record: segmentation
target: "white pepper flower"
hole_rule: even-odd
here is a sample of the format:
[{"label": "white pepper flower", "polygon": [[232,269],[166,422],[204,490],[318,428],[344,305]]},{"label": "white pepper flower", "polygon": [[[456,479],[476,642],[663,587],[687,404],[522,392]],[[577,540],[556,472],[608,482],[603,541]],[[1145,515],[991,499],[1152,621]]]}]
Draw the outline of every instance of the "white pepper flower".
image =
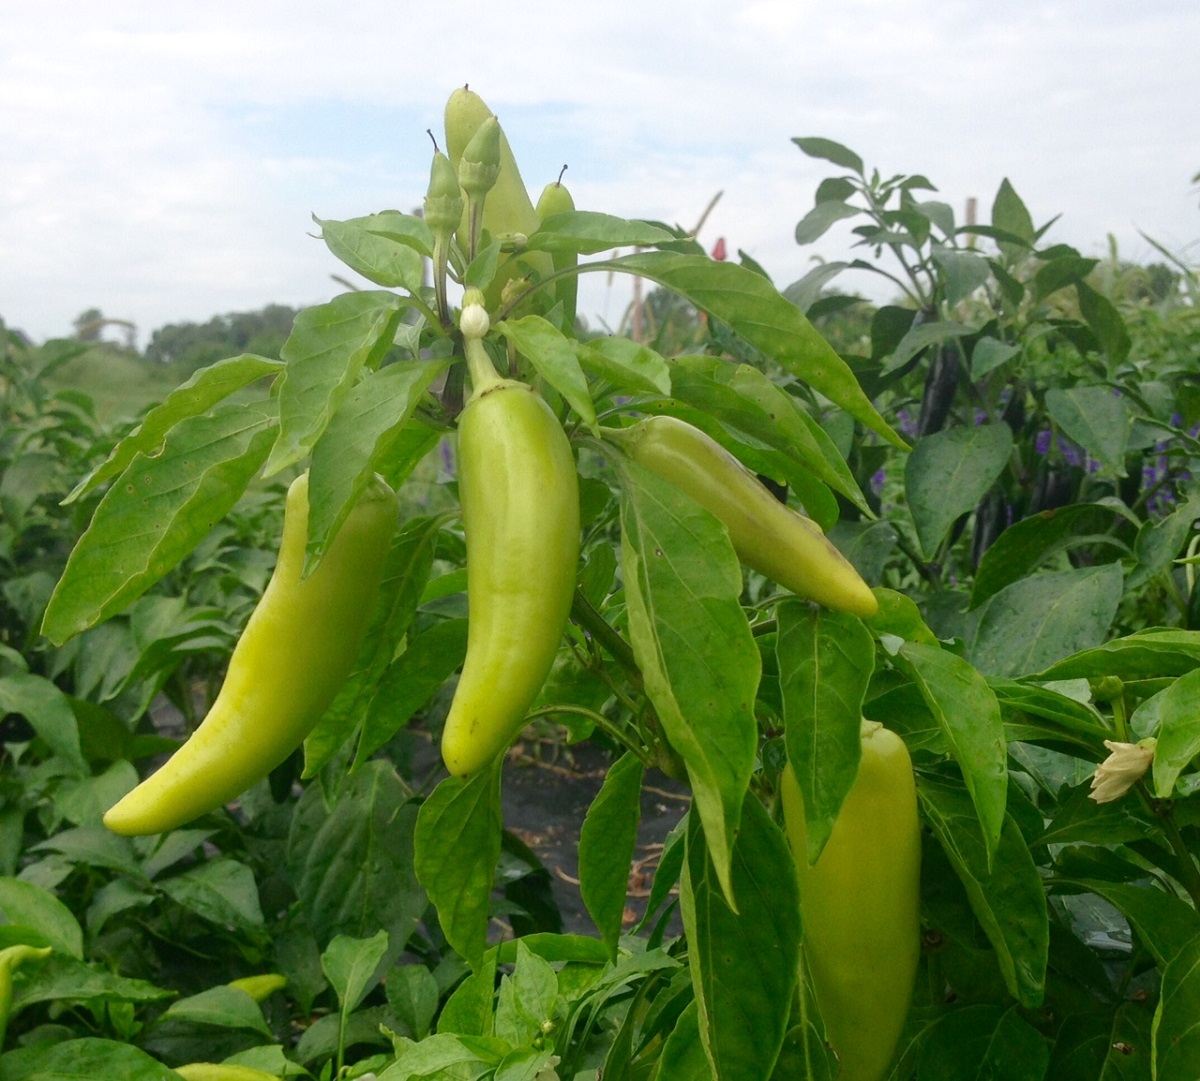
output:
[{"label": "white pepper flower", "polygon": [[1125,794],[1134,784],[1144,776],[1154,759],[1156,739],[1148,738],[1135,744],[1131,743],[1105,740],[1105,745],[1111,753],[1097,768],[1091,782],[1090,798],[1099,804],[1114,801]]}]

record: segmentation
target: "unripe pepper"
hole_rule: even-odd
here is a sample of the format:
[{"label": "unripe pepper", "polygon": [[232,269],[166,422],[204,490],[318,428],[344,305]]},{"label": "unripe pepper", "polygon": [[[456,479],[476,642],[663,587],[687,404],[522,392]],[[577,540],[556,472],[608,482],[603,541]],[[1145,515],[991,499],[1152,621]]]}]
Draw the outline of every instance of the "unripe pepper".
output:
[{"label": "unripe pepper", "polygon": [[25,944],[17,944],[0,950],[0,1049],[2,1049],[12,1008],[13,992],[13,974],[25,961],[46,959],[53,952],[51,947],[38,948]]},{"label": "unripe pepper", "polygon": [[862,753],[857,778],[845,799],[819,860],[809,867],[803,796],[790,765],[781,774],[781,793],[786,827],[800,880],[804,959],[828,1039],[840,1061],[839,1081],[881,1081],[886,1075],[908,1014],[920,953],[919,897],[920,835],[916,792],[909,755],[902,738],[875,722],[862,722]]},{"label": "unripe pepper", "polygon": [[175,1071],[187,1081],[278,1081],[277,1075],[251,1067],[234,1064],[208,1063],[201,1062],[175,1067]]},{"label": "unripe pepper", "polygon": [[308,531],[308,473],[294,480],[287,494],[280,554],[273,575],[235,648],[217,700],[197,730],[165,764],[109,810],[103,820],[110,829],[125,835],[152,834],[175,828],[230,801],[262,779],[296,749],[320,719],[348,675],[367,628],[383,574],[384,561],[397,520],[396,495],[381,478],[374,477],[330,543],[316,571],[302,579]]},{"label": "unripe pepper", "polygon": [[467,554],[468,626],[467,654],[442,735],[442,755],[448,771],[455,776],[472,775],[489,764],[519,731],[549,672],[561,642],[574,591],[579,551],[579,502],[576,469],[569,442],[553,411],[528,384],[499,378],[481,343],[489,325],[477,291],[468,291],[460,323],[474,390],[460,417],[458,431],[459,492]]},{"label": "unripe pepper", "polygon": [[486,197],[499,179],[502,129],[494,116],[489,116],[483,122],[467,144],[458,163],[458,181],[467,198],[466,210],[468,227],[466,244],[468,259],[474,259],[477,253],[479,236],[483,221],[483,210],[486,205]]},{"label": "unripe pepper", "polygon": [[665,415],[648,417],[626,429],[605,429],[605,437],[614,440],[635,461],[673,484],[724,523],[740,561],[795,593],[836,609],[870,618],[879,608],[871,589],[814,522],[779,502],[754,474],[704,432],[682,420]]},{"label": "unripe pepper", "polygon": [[461,219],[465,204],[454,167],[446,155],[435,148],[430,180],[424,202],[424,217],[433,237],[434,245],[432,255],[434,288],[438,313],[444,323],[448,322],[449,314],[446,280],[450,244]]},{"label": "unripe pepper", "polygon": [[[562,182],[562,173],[557,181],[545,187],[536,206],[539,221],[543,222],[557,214],[575,211],[575,206],[572,196]],[[570,274],[554,281],[554,297],[563,307],[563,326],[569,333],[575,324],[577,304],[578,275]],[[579,256],[572,251],[552,254],[553,269],[556,273],[577,266]]]}]

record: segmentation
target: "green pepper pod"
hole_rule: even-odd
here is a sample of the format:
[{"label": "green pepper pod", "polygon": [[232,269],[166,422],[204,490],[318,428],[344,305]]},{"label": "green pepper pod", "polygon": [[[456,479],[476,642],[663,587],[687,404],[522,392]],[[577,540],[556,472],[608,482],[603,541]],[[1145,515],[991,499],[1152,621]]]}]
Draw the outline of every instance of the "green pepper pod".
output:
[{"label": "green pepper pod", "polygon": [[[468,776],[487,766],[520,731],[529,709],[545,681],[561,642],[575,588],[580,536],[578,482],[570,444],[555,414],[529,385],[497,377],[477,336],[465,335],[475,391],[461,414],[458,430],[459,491],[467,554],[468,596],[468,650],[442,735],[442,757],[451,775]],[[478,313],[476,303],[464,307],[463,326]]]},{"label": "green pepper pod", "polygon": [[858,775],[840,810],[827,843],[815,865],[808,866],[803,795],[790,765],[781,775],[781,792],[786,828],[798,871],[801,890],[804,959],[829,1041],[840,1061],[839,1081],[881,1081],[886,1075],[908,1014],[920,953],[919,895],[920,873],[920,834],[915,785],[909,756],[902,738],[875,722],[863,721]]},{"label": "green pepper pod", "polygon": [[200,726],[167,763],[114,805],[103,818],[112,831],[127,835],[152,834],[175,828],[230,801],[262,779],[296,749],[320,719],[348,675],[368,625],[383,574],[383,564],[398,517],[395,494],[381,478],[374,478],[342,524],[315,572],[302,579],[308,530],[308,473],[294,480],[287,495],[280,555],[272,577],[235,648],[218,698]]},{"label": "green pepper pod", "polygon": [[832,608],[870,618],[879,608],[871,589],[814,522],[779,502],[753,473],[704,432],[680,419],[664,415],[648,417],[626,429],[606,429],[605,436],[617,442],[634,461],[674,484],[724,524],[741,562],[795,593]]},{"label": "green pepper pod", "polygon": [[[572,196],[562,182],[560,173],[559,179],[544,188],[536,206],[536,210],[541,224],[557,214],[571,212],[576,209]],[[554,297],[563,307],[563,327],[569,332],[574,328],[577,307],[578,275],[570,274],[557,279],[554,283]],[[579,256],[573,252],[560,252],[552,255],[553,268],[556,273],[577,266]]]},{"label": "green pepper pod", "polygon": [[0,950],[0,1050],[2,1048],[12,1010],[13,990],[13,976],[16,970],[28,960],[43,960],[53,952],[51,947],[38,948],[27,944],[17,944]]},{"label": "green pepper pod", "polygon": [[187,1081],[278,1081],[277,1075],[244,1065],[200,1062],[175,1067],[175,1071]]}]

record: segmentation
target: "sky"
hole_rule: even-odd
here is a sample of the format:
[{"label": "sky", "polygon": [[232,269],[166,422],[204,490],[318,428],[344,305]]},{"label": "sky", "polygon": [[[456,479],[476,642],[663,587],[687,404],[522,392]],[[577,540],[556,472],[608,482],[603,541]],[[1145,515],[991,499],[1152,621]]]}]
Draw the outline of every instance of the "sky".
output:
[{"label": "sky", "polygon": [[[1039,225],[1061,214],[1047,238],[1101,257],[1112,235],[1123,258],[1145,262],[1159,257],[1142,233],[1200,264],[1200,63],[1200,5],[1193,0],[1060,0],[837,0],[636,0],[406,4],[373,0],[205,0],[204,4],[145,0],[5,0],[0,27],[0,319],[38,340],[71,334],[74,319],[87,308],[135,323],[142,347],[155,327],[278,303],[299,307],[324,301],[343,289],[331,275],[347,273],[317,238],[312,216],[335,219],[419,206],[429,177],[429,128],[440,134],[443,104],[453,88],[468,82],[499,116],[534,198],[562,167],[578,208],[694,226],[716,193],[722,193],[699,237],[708,248],[724,236],[731,253],[743,248],[784,288],[822,259],[852,256],[847,226],[802,249],[793,237],[821,179],[839,170],[800,153],[793,136],[823,136],[847,145],[884,174],[923,173],[961,216],[968,197],[977,197],[984,222],[1001,179],[1008,177]],[[589,275],[580,308],[589,321],[616,326],[629,300],[629,284]],[[881,300],[875,278],[858,273],[839,283]]]}]

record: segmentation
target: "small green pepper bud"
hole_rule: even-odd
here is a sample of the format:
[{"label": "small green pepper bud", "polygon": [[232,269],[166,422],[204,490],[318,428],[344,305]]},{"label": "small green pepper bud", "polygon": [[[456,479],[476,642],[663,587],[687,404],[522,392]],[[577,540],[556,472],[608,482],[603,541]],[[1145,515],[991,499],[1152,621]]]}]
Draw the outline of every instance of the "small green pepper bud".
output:
[{"label": "small green pepper bud", "polygon": [[435,150],[431,171],[430,183],[424,202],[424,216],[426,222],[435,237],[451,235],[458,227],[463,213],[464,201],[457,176],[448,157],[439,150]]},{"label": "small green pepper bud", "polygon": [[501,128],[495,116],[489,116],[478,128],[464,149],[458,168],[458,180],[463,190],[471,197],[483,197],[494,187],[500,172],[500,148]]}]

